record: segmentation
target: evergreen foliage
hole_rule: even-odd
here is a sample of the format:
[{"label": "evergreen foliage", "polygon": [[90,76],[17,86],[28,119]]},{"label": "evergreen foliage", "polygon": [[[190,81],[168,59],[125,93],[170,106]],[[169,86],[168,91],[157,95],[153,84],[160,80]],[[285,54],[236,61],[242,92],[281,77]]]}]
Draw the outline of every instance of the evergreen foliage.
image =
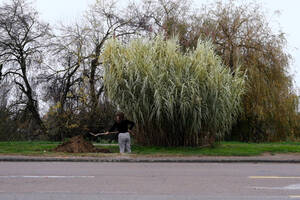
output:
[{"label": "evergreen foliage", "polygon": [[219,139],[223,137],[225,133],[229,131],[240,111],[240,103],[241,97],[244,92],[244,76],[238,69],[232,74],[229,68],[223,66],[220,57],[215,54],[211,43],[207,42],[199,41],[196,49],[186,53],[182,53],[177,39],[164,40],[161,36],[153,40],[141,39],[132,41],[127,45],[115,40],[110,40],[105,49],[103,55],[103,59],[105,67],[105,85],[108,95],[115,104],[137,123],[138,132],[136,138],[140,143],[150,145],[163,145],[167,146],[184,145],[200,145],[209,142],[213,143],[215,139]]}]

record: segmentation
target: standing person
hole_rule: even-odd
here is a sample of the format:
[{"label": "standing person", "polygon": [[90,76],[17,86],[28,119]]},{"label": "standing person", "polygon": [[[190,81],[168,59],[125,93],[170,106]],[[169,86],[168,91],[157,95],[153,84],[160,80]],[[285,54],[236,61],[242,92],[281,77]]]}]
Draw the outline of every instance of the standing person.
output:
[{"label": "standing person", "polygon": [[135,123],[131,121],[125,119],[124,113],[122,112],[118,112],[117,114],[116,112],[116,117],[114,125],[108,130],[110,131],[105,133],[108,134],[113,131],[116,130],[119,132],[118,137],[118,141],[119,145],[120,153],[122,153],[126,152],[131,153],[131,143],[130,132],[132,135],[132,128],[134,127]]}]

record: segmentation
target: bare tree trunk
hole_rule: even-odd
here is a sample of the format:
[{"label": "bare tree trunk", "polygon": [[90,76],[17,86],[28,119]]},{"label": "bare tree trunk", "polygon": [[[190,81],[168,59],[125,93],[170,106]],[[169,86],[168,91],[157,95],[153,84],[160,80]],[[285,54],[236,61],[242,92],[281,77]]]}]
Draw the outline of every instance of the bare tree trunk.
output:
[{"label": "bare tree trunk", "polygon": [[46,48],[46,43],[51,36],[48,24],[41,23],[38,19],[38,14],[31,6],[31,4],[20,0],[13,0],[8,4],[4,4],[0,6],[0,30],[1,34],[0,43],[0,47],[1,57],[0,55],[1,69],[5,64],[4,74],[0,77],[11,77],[14,82],[26,97],[26,108],[30,111],[32,118],[38,126],[37,134],[46,133],[46,129],[38,111],[38,106],[37,99],[34,98],[34,93],[30,82],[27,75],[29,67],[33,68],[40,64],[41,59],[43,56],[42,50]]},{"label": "bare tree trunk", "polygon": [[90,85],[90,89],[91,105],[91,110],[92,112],[95,111],[98,105],[98,99],[96,94],[95,83],[95,74],[98,63],[98,58],[96,58],[92,60],[91,65],[90,77],[89,81]]},{"label": "bare tree trunk", "polygon": [[37,101],[33,98],[33,94],[32,89],[30,85],[27,77],[26,68],[26,62],[24,56],[22,59],[21,57],[20,64],[22,73],[22,77],[25,84],[25,89],[24,86],[17,82],[16,83],[24,93],[27,97],[27,107],[28,109],[31,113],[34,119],[40,128],[40,129],[44,135],[46,133],[46,129],[38,111],[38,106]]}]

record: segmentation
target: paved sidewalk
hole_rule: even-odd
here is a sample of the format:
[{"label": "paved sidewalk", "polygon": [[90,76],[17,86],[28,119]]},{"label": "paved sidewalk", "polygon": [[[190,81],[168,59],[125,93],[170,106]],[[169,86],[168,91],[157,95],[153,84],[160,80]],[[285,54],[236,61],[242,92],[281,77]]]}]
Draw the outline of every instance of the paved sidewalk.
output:
[{"label": "paved sidewalk", "polygon": [[273,155],[251,156],[247,157],[241,156],[152,156],[128,155],[129,154],[121,155],[117,154],[112,156],[108,155],[96,157],[76,157],[72,156],[68,157],[54,157],[34,156],[30,156],[0,155],[0,161],[21,162],[167,162],[204,163],[300,163],[300,154],[281,154]]}]

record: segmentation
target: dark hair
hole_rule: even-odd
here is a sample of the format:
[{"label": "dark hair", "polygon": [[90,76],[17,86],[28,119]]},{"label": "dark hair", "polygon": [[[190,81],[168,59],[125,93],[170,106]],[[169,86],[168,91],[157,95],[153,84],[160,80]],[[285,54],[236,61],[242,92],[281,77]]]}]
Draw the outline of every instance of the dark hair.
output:
[{"label": "dark hair", "polygon": [[117,112],[115,116],[117,117],[118,115],[120,120],[124,120],[125,118],[125,116],[123,112]]}]

